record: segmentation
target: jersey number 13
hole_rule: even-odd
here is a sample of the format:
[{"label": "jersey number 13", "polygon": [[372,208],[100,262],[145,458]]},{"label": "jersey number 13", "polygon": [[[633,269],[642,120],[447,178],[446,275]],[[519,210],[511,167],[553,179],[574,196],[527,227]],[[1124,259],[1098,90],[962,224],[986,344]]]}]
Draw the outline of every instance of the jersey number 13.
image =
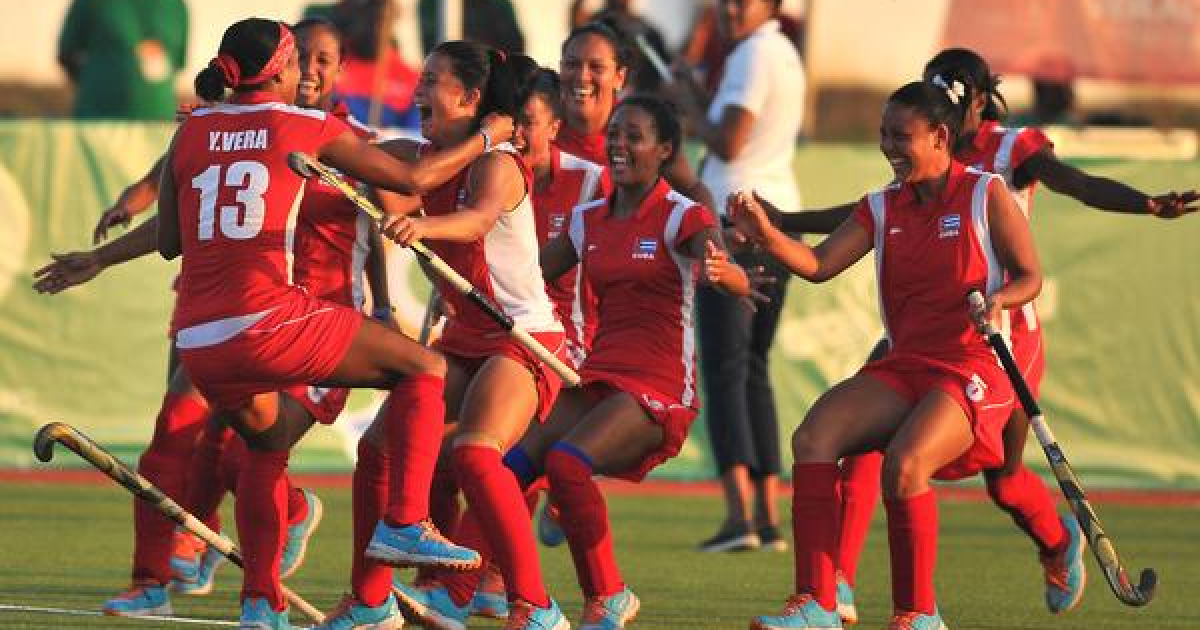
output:
[{"label": "jersey number 13", "polygon": [[222,185],[235,189],[235,199],[238,205],[222,205],[219,209],[219,229],[221,234],[230,239],[245,240],[256,237],[263,227],[265,215],[265,204],[263,198],[269,183],[269,172],[264,164],[254,161],[239,161],[228,165],[222,178],[222,165],[213,165],[191,180],[192,186],[200,192],[200,208],[198,226],[198,239],[204,241],[213,239],[218,225],[218,211],[216,204],[219,189]]}]

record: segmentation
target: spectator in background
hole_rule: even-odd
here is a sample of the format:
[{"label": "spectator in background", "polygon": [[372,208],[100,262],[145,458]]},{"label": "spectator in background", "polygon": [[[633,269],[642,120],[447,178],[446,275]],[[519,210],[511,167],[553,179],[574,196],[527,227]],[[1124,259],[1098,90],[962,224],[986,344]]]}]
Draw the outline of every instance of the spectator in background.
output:
[{"label": "spectator in background", "polygon": [[[690,37],[681,54],[682,58],[696,70],[697,78],[705,90],[705,94],[714,94],[720,82],[725,61],[734,43],[722,37],[718,31],[715,2],[708,2],[701,10],[692,28]],[[783,33],[795,46],[799,54],[803,57],[805,46],[805,22],[779,11],[775,19],[779,21]]]},{"label": "spectator in background", "polygon": [[[716,535],[700,544],[702,551],[715,552],[762,548],[785,551],[788,545],[778,532],[777,485],[781,462],[776,411],[768,370],[768,355],[782,312],[788,274],[779,262],[749,250],[738,255],[737,262],[744,268],[763,267],[765,275],[776,279],[759,289],[770,299],[752,312],[736,299],[702,286],[697,289],[698,336],[710,438],[726,501],[726,516]],[[681,63],[672,89],[691,122],[692,134],[705,145],[708,154],[701,168],[701,179],[718,202],[716,209],[725,217],[725,200],[736,191],[752,191],[763,198],[800,202],[792,167],[796,139],[802,121],[805,85],[803,67],[793,43],[784,35],[776,18],[781,0],[720,0],[716,14],[722,38],[733,44],[725,62],[726,72],[710,102],[686,65]]]},{"label": "spectator in background", "polygon": [[[515,11],[510,0],[463,0],[462,5],[463,25],[461,38],[486,45],[509,54],[525,54],[525,40],[517,19]],[[439,43],[438,24],[438,10],[441,0],[419,0],[418,5],[420,28],[423,48],[427,54]]]},{"label": "spectator in background", "polygon": [[146,120],[173,120],[177,105],[173,81],[185,62],[188,32],[188,12],[183,0],[72,0],[59,37],[57,58],[75,89],[73,113],[76,118]]},{"label": "spectator in background", "polygon": [[[304,18],[317,17],[330,20],[342,34],[344,44],[343,67],[336,89],[336,98],[347,106],[352,116],[374,127],[401,128],[415,130],[420,124],[413,97],[418,76],[417,71],[404,60],[393,37],[396,12],[391,0],[342,0],[333,5],[311,5],[304,10]],[[376,63],[381,59],[383,66],[379,70]],[[373,109],[372,101],[379,101]]]}]

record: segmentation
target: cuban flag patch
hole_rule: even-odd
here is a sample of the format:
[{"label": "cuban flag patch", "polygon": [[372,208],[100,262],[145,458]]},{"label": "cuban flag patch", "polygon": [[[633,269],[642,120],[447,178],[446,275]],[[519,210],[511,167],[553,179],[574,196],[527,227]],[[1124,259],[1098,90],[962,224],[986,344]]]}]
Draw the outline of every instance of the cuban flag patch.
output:
[{"label": "cuban flag patch", "polygon": [[636,240],[634,250],[632,254],[632,259],[651,260],[655,259],[658,246],[658,240],[654,238],[641,237]]},{"label": "cuban flag patch", "polygon": [[959,235],[961,226],[961,219],[960,215],[955,214],[951,215],[944,215],[938,219],[938,239],[957,237]]},{"label": "cuban flag patch", "polygon": [[566,216],[560,214],[558,215],[549,215],[548,228],[548,238],[551,239],[557,238],[562,231],[566,224]]}]

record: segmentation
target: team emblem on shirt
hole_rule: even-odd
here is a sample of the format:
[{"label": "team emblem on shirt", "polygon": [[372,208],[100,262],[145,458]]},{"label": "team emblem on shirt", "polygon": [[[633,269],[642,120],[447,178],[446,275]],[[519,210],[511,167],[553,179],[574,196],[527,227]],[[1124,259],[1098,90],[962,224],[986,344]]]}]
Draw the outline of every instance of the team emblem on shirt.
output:
[{"label": "team emblem on shirt", "polygon": [[641,260],[654,260],[656,256],[656,252],[658,247],[658,239],[654,238],[647,238],[643,237],[636,240],[634,250],[631,258]]},{"label": "team emblem on shirt", "polygon": [[557,214],[555,215],[549,215],[548,236],[549,239],[553,239],[559,236],[564,228],[566,220],[566,215]]},{"label": "team emblem on shirt", "polygon": [[938,239],[957,237],[959,235],[961,224],[961,216],[953,213],[952,215],[944,215],[938,219]]},{"label": "team emblem on shirt", "polygon": [[982,401],[985,395],[986,385],[982,379],[977,374],[973,374],[966,386],[964,392],[966,396],[971,402],[978,403]]}]

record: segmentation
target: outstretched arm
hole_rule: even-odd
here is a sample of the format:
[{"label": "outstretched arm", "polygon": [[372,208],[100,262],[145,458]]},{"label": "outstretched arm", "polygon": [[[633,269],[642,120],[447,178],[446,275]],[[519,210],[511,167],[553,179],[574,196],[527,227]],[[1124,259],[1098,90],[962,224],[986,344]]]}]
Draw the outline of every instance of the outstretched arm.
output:
[{"label": "outstretched arm", "polygon": [[1041,181],[1052,191],[1068,196],[1090,207],[1111,212],[1133,214],[1148,214],[1163,218],[1175,218],[1200,210],[1195,204],[1200,197],[1193,189],[1180,193],[1173,191],[1163,195],[1151,196],[1125,184],[1109,178],[1089,174],[1058,159],[1051,149],[1046,148],[1031,156],[1017,168],[1014,179],[1017,186],[1022,187],[1034,181]]},{"label": "outstretched arm", "polygon": [[831,235],[813,249],[801,242],[791,239],[772,224],[765,210],[753,197],[745,193],[737,193],[729,205],[730,215],[736,226],[750,241],[758,244],[795,274],[813,282],[823,282],[839,274],[866,254],[872,247],[865,229],[855,221],[846,221]]},{"label": "outstretched arm", "polygon": [[146,174],[123,190],[111,207],[104,212],[96,224],[93,234],[93,244],[97,244],[107,239],[108,230],[118,225],[128,226],[132,218],[148,209],[157,200],[164,159],[160,157]]},{"label": "outstretched arm", "polygon": [[63,254],[52,254],[53,261],[34,272],[35,281],[33,287],[38,293],[56,294],[66,289],[86,283],[108,268],[154,252],[157,245],[158,219],[156,215],[143,222],[135,229],[108,243],[89,251]]}]

